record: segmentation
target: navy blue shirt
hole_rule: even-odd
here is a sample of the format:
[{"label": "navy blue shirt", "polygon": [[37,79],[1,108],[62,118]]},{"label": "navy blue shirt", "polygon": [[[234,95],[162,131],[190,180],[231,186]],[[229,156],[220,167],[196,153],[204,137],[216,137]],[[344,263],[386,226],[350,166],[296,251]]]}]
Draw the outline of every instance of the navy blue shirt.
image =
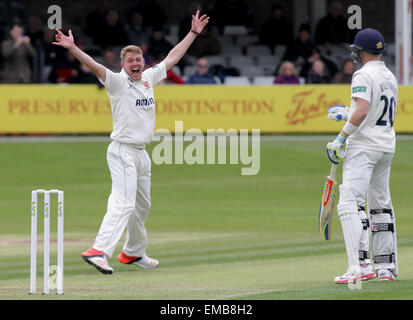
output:
[{"label": "navy blue shirt", "polygon": [[216,84],[216,82],[213,75],[209,73],[204,75],[200,75],[197,73],[191,76],[190,76],[186,82],[188,84]]}]

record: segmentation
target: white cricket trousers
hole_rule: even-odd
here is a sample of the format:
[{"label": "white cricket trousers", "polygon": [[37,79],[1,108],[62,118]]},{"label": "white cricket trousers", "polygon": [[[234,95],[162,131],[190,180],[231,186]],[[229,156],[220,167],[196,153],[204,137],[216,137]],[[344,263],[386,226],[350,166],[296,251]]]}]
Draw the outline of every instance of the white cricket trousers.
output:
[{"label": "white cricket trousers", "polygon": [[112,182],[111,193],[108,200],[107,210],[94,244],[93,248],[102,252],[107,256],[111,257],[120,238],[125,228],[127,229],[126,241],[123,247],[123,251],[130,256],[140,257],[146,254],[147,236],[145,224],[150,208],[151,161],[144,147],[138,148],[134,146],[113,141],[108,147],[107,154],[107,160],[110,171]]},{"label": "white cricket trousers", "polygon": [[342,185],[348,185],[351,189],[353,198],[357,205],[365,206],[366,197],[368,200],[368,204],[371,209],[387,208],[391,207],[391,200],[389,188],[389,182],[391,165],[394,153],[386,153],[378,151],[354,148],[347,150],[343,165],[343,178]]},{"label": "white cricket trousers", "polygon": [[[337,209],[341,221],[349,262],[349,268],[359,264],[359,250],[367,250],[369,246],[368,234],[364,231],[364,240],[362,222],[358,216],[359,206],[364,207],[367,199],[369,209],[392,209],[392,204],[389,187],[389,182],[391,166],[393,154],[376,151],[357,148],[347,150],[343,163],[343,181],[340,187],[340,197]],[[393,247],[393,239],[392,235],[387,233],[376,237],[377,239],[373,245],[373,256],[378,255],[391,254]],[[391,222],[389,214],[385,214],[377,222],[386,224]],[[376,223],[377,218],[372,217],[373,224]],[[364,218],[367,217],[363,210]],[[393,263],[388,266],[393,267]],[[364,249],[360,247],[365,245]]]}]

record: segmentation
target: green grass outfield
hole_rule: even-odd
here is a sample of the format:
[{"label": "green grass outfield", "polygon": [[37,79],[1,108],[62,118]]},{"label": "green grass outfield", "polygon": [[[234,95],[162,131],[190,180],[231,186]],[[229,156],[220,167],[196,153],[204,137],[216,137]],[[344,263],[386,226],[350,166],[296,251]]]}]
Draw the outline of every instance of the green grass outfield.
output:
[{"label": "green grass outfield", "polygon": [[[346,271],[347,260],[338,216],[334,217],[333,240],[325,242],[317,231],[317,217],[323,182],[330,168],[324,148],[330,137],[324,136],[313,139],[306,137],[267,137],[261,141],[261,169],[257,176],[241,176],[241,165],[152,165],[152,209],[147,222],[149,242],[148,254],[160,260],[160,267],[155,270],[141,270],[134,266],[121,265],[116,258],[121,249],[123,238],[109,262],[116,272],[109,276],[101,274],[82,260],[79,253],[91,246],[103,218],[110,189],[110,178],[106,160],[107,142],[12,142],[6,139],[0,141],[0,299],[278,299],[413,299],[413,141],[408,137],[399,140],[392,168],[391,189],[398,225],[400,275],[395,283],[382,283],[375,280],[363,282],[361,290],[351,290],[345,285],[335,285],[332,279]],[[40,188],[60,188],[65,191],[65,296],[28,295],[29,282],[30,222],[30,190]],[[52,265],[56,257],[56,220],[52,218]],[[42,247],[39,243],[38,292],[42,287]],[[43,222],[39,217],[38,229],[42,230]]]}]

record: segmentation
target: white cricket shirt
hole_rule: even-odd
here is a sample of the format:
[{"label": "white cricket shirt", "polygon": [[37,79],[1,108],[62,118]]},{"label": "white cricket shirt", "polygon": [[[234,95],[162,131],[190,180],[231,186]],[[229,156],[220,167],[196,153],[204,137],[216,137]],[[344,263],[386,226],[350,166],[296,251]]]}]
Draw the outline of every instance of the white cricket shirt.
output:
[{"label": "white cricket shirt", "polygon": [[112,140],[122,143],[132,144],[137,146],[142,147],[151,142],[155,128],[155,101],[153,87],[166,77],[166,66],[164,61],[152,67],[147,69],[142,74],[141,81],[134,81],[122,69],[119,73],[115,73],[106,68],[106,81],[98,80],[106,87],[110,102],[113,120],[113,130],[110,136]]},{"label": "white cricket shirt", "polygon": [[349,136],[347,143],[347,148],[358,147],[379,151],[393,153],[395,152],[395,137],[394,124],[398,95],[398,84],[396,78],[393,74],[385,65],[384,61],[369,61],[359,70],[354,73],[351,84],[351,100],[349,120],[356,107],[356,102],[354,98],[361,98],[370,102],[370,108],[365,119],[361,124],[356,132]]}]

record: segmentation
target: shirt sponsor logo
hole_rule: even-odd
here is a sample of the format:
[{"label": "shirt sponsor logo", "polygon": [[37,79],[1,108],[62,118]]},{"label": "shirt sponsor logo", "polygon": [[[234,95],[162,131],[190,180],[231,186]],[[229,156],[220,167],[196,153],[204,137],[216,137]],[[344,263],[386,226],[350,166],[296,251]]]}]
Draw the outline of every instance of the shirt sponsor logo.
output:
[{"label": "shirt sponsor logo", "polygon": [[364,86],[357,86],[359,87],[355,87],[352,89],[352,93],[362,92],[366,92],[366,87]]},{"label": "shirt sponsor logo", "polygon": [[151,88],[150,87],[150,83],[149,85],[148,81],[144,81],[146,82],[143,82],[144,87],[147,89]]},{"label": "shirt sponsor logo", "polygon": [[148,106],[154,104],[155,102],[153,98],[148,98],[150,99],[137,99],[136,102],[136,106]]}]

